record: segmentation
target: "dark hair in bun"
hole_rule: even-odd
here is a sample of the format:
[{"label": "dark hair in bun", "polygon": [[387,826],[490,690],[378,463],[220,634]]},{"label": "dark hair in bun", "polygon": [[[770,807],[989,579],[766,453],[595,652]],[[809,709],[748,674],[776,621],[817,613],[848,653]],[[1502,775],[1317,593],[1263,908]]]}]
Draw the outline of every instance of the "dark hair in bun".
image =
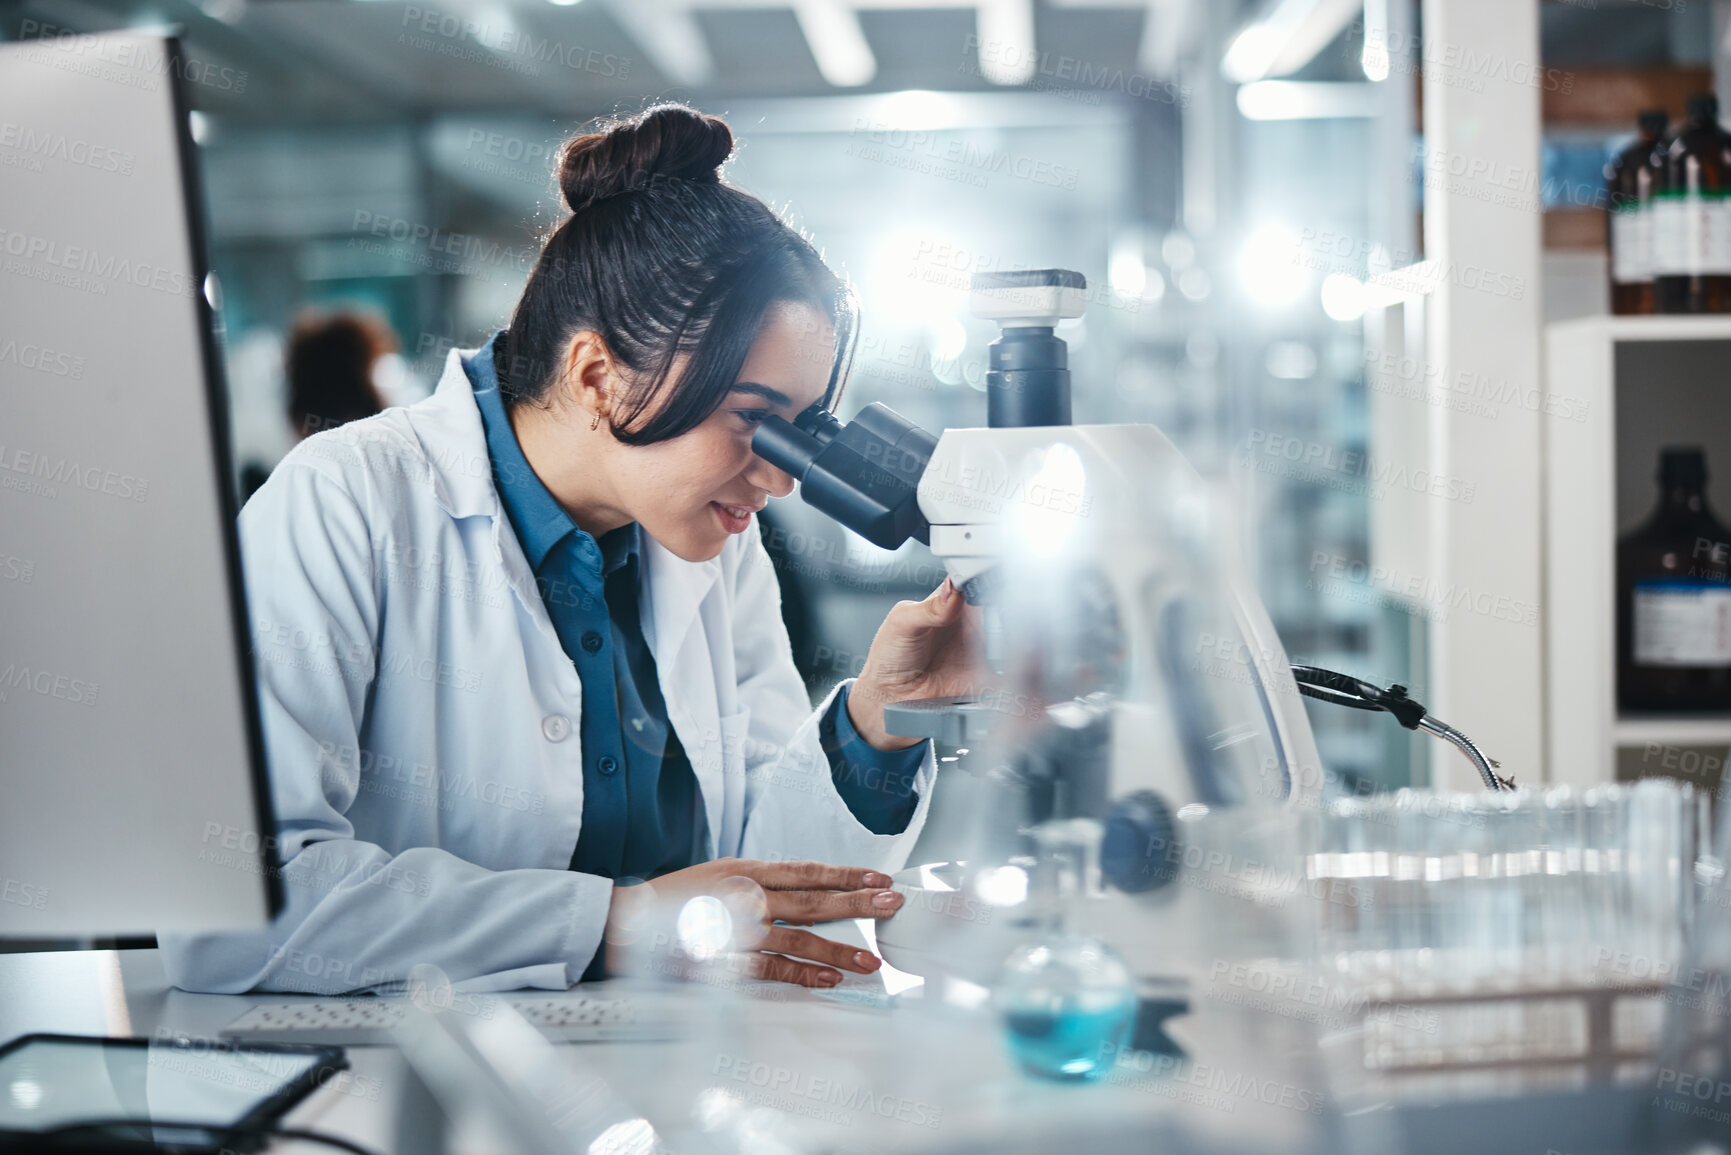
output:
[{"label": "dark hair in bun", "polygon": [[[523,291],[501,349],[494,351],[503,390],[511,403],[542,399],[557,378],[569,340],[580,331],[596,331],[628,371],[629,395],[615,400],[607,416],[615,438],[630,444],[648,444],[683,435],[714,412],[735,382],[768,308],[781,301],[812,305],[835,325],[838,345],[825,403],[832,404],[846,370],[857,325],[853,294],[804,237],[784,223],[760,199],[722,182],[719,170],[733,152],[733,135],[724,121],[681,104],[662,104],[569,140],[560,153],[559,182],[572,214],[549,237]],[[677,380],[670,381],[673,363],[681,353],[690,356]]]},{"label": "dark hair in bun", "polygon": [[723,120],[677,105],[662,105],[633,120],[569,139],[560,152],[559,180],[567,204],[574,213],[583,211],[602,198],[649,185],[659,178],[720,183],[719,170],[733,152],[733,135]]}]

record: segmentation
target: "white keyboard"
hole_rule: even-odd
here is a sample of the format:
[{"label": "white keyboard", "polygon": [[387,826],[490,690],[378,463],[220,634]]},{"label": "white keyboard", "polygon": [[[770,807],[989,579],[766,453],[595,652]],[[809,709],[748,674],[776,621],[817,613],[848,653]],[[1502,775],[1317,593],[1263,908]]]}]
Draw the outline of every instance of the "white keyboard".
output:
[{"label": "white keyboard", "polygon": [[[393,1044],[392,1029],[399,1025],[414,1005],[406,995],[344,999],[302,999],[257,1004],[222,1029],[222,1035],[252,1042],[281,1042],[347,1046]],[[513,1010],[555,1042],[650,1041],[676,1038],[681,1034],[679,1020],[665,1007],[660,1014],[645,1013],[645,1008],[631,1001],[576,995],[530,996],[451,995],[445,1011],[484,1018],[499,1014],[501,1005]]]}]

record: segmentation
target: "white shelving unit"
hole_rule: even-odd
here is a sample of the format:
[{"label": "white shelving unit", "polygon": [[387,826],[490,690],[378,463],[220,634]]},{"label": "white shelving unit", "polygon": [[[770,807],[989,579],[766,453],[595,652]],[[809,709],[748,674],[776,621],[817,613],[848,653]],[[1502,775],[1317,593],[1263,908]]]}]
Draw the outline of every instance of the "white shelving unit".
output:
[{"label": "white shelving unit", "polygon": [[1657,452],[1665,444],[1701,443],[1708,451],[1709,503],[1722,518],[1731,506],[1731,317],[1605,317],[1561,321],[1546,327],[1545,389],[1554,411],[1541,423],[1544,464],[1544,595],[1546,734],[1550,781],[1587,785],[1616,779],[1618,751],[1663,746],[1724,748],[1731,745],[1731,716],[1618,717],[1615,698],[1616,656],[1615,548],[1618,534],[1645,519],[1655,503]]},{"label": "white shelving unit", "polygon": [[1619,717],[1613,725],[1614,745],[1623,748],[1638,747],[1653,743],[1667,743],[1680,746],[1713,745],[1731,745],[1731,720],[1682,716],[1642,717]]}]

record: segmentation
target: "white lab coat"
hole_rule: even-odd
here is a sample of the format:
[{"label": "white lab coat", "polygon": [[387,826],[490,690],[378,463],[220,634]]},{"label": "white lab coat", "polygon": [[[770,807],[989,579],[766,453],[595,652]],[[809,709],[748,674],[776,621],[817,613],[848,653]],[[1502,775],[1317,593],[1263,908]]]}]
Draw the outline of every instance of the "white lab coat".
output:
[{"label": "white lab coat", "polygon": [[[577,981],[600,944],[612,883],[567,870],[582,818],[581,687],[493,483],[478,404],[455,351],[430,399],[310,437],[290,452],[240,514],[239,529],[287,909],[266,931],[161,938],[171,980],[187,990],[235,992],[256,988],[333,994],[405,979],[416,964],[431,964],[468,989],[563,988]],[[875,836],[856,820],[832,784],[814,713],[792,658],[773,568],[756,532],[743,532],[709,562],[687,563],[644,535],[642,622],[673,728],[690,758],[707,819],[709,856],[818,860],[890,871],[901,867],[926,818],[936,768],[929,744],[916,780],[920,803],[903,834]],[[551,584],[546,599],[580,595]]]}]

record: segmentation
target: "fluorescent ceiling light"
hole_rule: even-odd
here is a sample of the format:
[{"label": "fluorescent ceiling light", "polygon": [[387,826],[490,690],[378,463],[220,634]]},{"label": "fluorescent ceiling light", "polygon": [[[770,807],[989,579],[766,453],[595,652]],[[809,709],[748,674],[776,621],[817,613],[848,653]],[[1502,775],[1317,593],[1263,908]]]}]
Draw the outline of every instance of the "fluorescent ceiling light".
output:
[{"label": "fluorescent ceiling light", "polygon": [[856,87],[872,80],[876,72],[875,58],[864,36],[854,11],[840,0],[798,0],[793,10],[821,73],[829,84],[839,87]]},{"label": "fluorescent ceiling light", "polygon": [[1228,80],[1243,84],[1274,76],[1288,75],[1307,65],[1361,13],[1363,0],[1270,0],[1261,16],[1243,28],[1232,40],[1222,60],[1222,73]]},{"label": "fluorescent ceiling light", "polygon": [[1363,43],[1361,51],[1361,67],[1367,79],[1380,82],[1387,79],[1390,73],[1390,52],[1388,18],[1388,0],[1364,0]]},{"label": "fluorescent ceiling light", "polygon": [[1032,79],[1037,68],[1033,0],[977,0],[976,21],[979,44],[979,65],[982,76],[992,83],[1002,85],[1022,85]]},{"label": "fluorescent ceiling light", "polygon": [[227,24],[237,23],[245,14],[245,0],[195,0],[199,8],[209,17]]},{"label": "fluorescent ceiling light", "polygon": [[1242,84],[1258,80],[1268,75],[1284,41],[1283,32],[1262,22],[1257,22],[1241,30],[1233,39],[1222,62],[1222,70],[1227,79]]},{"label": "fluorescent ceiling light", "polygon": [[489,46],[515,43],[523,31],[511,9],[503,2],[486,3],[478,12],[478,24],[481,30],[479,40],[497,55],[499,50]]},{"label": "fluorescent ceiling light", "polygon": [[700,86],[708,83],[714,75],[714,63],[701,30],[689,5],[661,0],[603,0],[609,13],[638,45],[658,72],[675,85]]},{"label": "fluorescent ceiling light", "polygon": [[1326,119],[1372,117],[1377,114],[1378,102],[1375,86],[1368,82],[1313,82],[1266,80],[1244,85],[1238,89],[1236,101],[1239,112],[1249,120]]}]

